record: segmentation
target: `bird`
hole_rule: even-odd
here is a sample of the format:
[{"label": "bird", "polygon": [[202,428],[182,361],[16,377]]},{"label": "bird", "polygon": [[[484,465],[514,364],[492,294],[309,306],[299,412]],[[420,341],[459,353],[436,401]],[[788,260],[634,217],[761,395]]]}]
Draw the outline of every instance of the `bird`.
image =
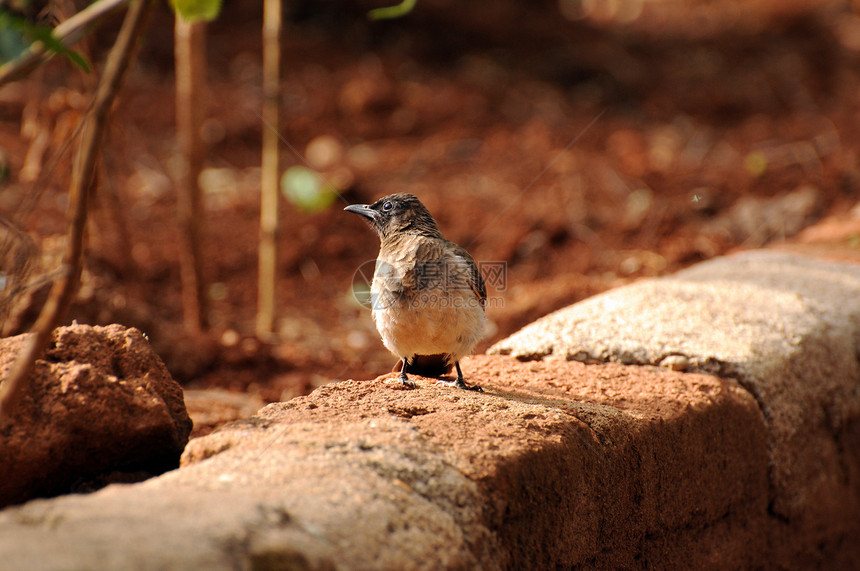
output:
[{"label": "bird", "polygon": [[415,388],[416,384],[408,378],[407,372],[438,377],[456,367],[457,378],[452,381],[440,380],[436,383],[482,393],[481,386],[465,384],[459,360],[473,350],[482,337],[486,320],[485,309],[487,297],[485,284],[475,260],[465,249],[444,237],[430,212],[414,194],[398,193],[381,198],[372,204],[355,204],[347,206],[344,210],[364,217],[380,238],[380,250],[376,261],[370,296],[373,320],[385,346],[399,358],[400,380],[405,387]]}]

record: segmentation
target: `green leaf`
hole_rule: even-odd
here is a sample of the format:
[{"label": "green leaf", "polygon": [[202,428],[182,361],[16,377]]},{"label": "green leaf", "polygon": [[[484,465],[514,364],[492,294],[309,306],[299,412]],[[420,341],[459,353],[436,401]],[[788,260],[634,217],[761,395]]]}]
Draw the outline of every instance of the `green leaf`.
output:
[{"label": "green leaf", "polygon": [[400,4],[393,6],[378,8],[368,12],[368,18],[371,20],[378,20],[398,18],[410,13],[416,4],[417,0],[403,0]]},{"label": "green leaf", "polygon": [[281,190],[287,199],[305,213],[316,213],[327,209],[333,202],[338,191],[330,185],[316,172],[308,168],[300,166],[294,166],[287,169],[281,179]]},{"label": "green leaf", "polygon": [[83,56],[79,53],[69,49],[63,43],[53,36],[53,29],[43,26],[30,26],[29,33],[34,38],[42,43],[47,50],[63,56],[82,69],[88,72],[90,68],[89,64]]},{"label": "green leaf", "polygon": [[35,42],[41,42],[46,50],[65,57],[85,71],[89,71],[90,67],[85,58],[79,53],[69,49],[59,40],[53,36],[53,29],[46,26],[33,24],[22,17],[10,14],[0,9],[0,64],[13,60],[19,56]]},{"label": "green leaf", "polygon": [[217,18],[221,10],[222,0],[170,0],[175,12],[188,22],[207,21],[212,21]]},{"label": "green leaf", "polygon": [[13,60],[23,53],[29,46],[31,42],[27,41],[23,33],[15,24],[15,18],[0,9],[0,64]]}]

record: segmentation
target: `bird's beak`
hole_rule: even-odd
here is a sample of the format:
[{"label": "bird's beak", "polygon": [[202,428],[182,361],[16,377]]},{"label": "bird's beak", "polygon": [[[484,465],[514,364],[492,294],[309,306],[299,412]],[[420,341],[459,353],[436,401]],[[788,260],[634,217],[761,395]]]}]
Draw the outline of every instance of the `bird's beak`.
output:
[{"label": "bird's beak", "polygon": [[350,205],[344,208],[345,211],[360,215],[370,220],[370,221],[374,221],[378,216],[378,212],[370,208],[370,205],[362,204],[356,204],[354,205]]}]

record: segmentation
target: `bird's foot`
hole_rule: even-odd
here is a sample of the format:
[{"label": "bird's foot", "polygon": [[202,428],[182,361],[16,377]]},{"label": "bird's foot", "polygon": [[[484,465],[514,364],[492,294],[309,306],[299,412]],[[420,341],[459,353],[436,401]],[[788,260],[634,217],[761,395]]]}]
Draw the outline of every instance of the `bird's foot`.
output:
[{"label": "bird's foot", "polygon": [[401,382],[404,387],[412,389],[417,388],[417,384],[413,381],[408,378],[405,373],[401,372],[400,377],[399,377]]},{"label": "bird's foot", "polygon": [[457,379],[452,381],[439,380],[435,383],[438,385],[442,384],[441,385],[449,387],[453,387],[466,390],[478,392],[483,392],[483,390],[480,386],[476,385],[468,386],[461,377]]}]

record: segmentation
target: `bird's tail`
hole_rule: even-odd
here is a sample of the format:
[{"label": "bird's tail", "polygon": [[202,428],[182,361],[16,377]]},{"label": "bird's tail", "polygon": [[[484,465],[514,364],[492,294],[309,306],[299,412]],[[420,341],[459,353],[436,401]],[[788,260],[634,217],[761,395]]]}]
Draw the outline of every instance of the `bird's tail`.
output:
[{"label": "bird's tail", "polygon": [[[450,362],[450,355],[446,354],[437,354],[435,355],[417,355],[412,357],[407,364],[406,373],[429,377],[439,377],[451,371],[454,363]],[[399,371],[402,366],[402,359],[394,367],[394,371]]]}]

